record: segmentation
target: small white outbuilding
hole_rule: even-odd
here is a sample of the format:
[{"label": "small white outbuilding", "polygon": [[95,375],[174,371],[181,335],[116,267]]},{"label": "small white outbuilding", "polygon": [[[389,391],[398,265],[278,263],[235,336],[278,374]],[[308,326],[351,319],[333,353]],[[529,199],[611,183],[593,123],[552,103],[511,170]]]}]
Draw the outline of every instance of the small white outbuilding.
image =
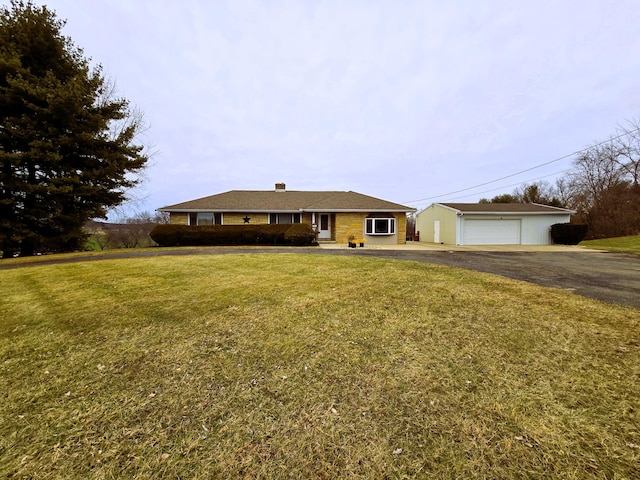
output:
[{"label": "small white outbuilding", "polygon": [[435,203],[416,214],[416,228],[421,242],[461,245],[541,245],[553,243],[550,233],[551,225],[559,223],[569,223],[571,215],[576,212],[567,209],[538,204],[516,203]]}]

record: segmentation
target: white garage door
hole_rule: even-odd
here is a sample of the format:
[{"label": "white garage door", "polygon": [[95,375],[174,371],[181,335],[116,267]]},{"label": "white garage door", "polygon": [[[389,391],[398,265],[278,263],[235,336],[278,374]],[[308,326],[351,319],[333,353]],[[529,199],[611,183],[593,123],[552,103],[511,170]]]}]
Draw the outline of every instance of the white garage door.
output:
[{"label": "white garage door", "polygon": [[519,219],[511,220],[473,220],[465,219],[463,226],[463,239],[462,243],[465,245],[490,245],[521,244],[521,239],[520,237],[521,223]]}]

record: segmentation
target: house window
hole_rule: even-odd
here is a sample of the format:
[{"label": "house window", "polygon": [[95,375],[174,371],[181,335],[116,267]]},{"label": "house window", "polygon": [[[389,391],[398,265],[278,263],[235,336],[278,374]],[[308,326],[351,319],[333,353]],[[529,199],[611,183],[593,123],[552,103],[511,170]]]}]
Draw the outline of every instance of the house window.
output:
[{"label": "house window", "polygon": [[270,213],[269,216],[269,224],[284,224],[301,223],[301,217],[300,213]]},{"label": "house window", "polygon": [[395,223],[396,219],[392,217],[390,218],[366,218],[365,229],[365,233],[368,235],[391,235],[395,233]]},{"label": "house window", "polygon": [[218,225],[222,224],[222,213],[204,212],[199,212],[190,214],[189,225],[196,225],[200,226],[205,225]]},{"label": "house window", "polygon": [[212,213],[197,213],[197,225],[213,225],[214,223],[214,214]]}]

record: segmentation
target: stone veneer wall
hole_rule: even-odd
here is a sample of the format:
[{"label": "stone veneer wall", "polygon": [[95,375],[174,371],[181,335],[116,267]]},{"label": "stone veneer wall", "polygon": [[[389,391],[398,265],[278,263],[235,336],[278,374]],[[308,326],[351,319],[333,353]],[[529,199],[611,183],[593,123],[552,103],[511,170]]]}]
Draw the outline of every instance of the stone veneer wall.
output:
[{"label": "stone veneer wall", "polygon": [[[365,238],[364,229],[365,218],[369,215],[366,213],[338,213],[332,215],[332,237],[338,243],[347,243],[349,235],[353,235],[357,239]],[[268,214],[260,213],[224,213],[222,221],[226,225],[240,225],[244,224],[243,218],[246,216],[250,217],[250,224],[265,224],[269,222]],[[400,213],[394,214],[396,221],[397,244],[402,244],[406,243],[406,215]],[[170,223],[175,224],[188,225],[188,213],[170,212]],[[305,212],[302,217],[303,223],[311,223],[312,215]],[[373,244],[374,236],[369,236]]]},{"label": "stone veneer wall", "polygon": [[262,213],[223,213],[222,217],[222,221],[223,225],[241,225],[245,224],[243,220],[245,216],[250,218],[249,224],[267,224],[269,221],[268,214]]},{"label": "stone veneer wall", "polygon": [[396,213],[394,215],[396,219],[396,227],[398,238],[398,244],[406,244],[407,220],[406,214],[402,213]]},{"label": "stone veneer wall", "polygon": [[346,243],[349,241],[348,236],[353,235],[356,239],[360,239],[364,237],[364,220],[367,216],[367,213],[338,213],[335,217],[335,239],[337,243]]},{"label": "stone veneer wall", "polygon": [[[364,232],[365,218],[369,215],[366,213],[337,213],[335,223],[335,239],[337,243],[348,243],[350,234],[357,239],[363,238],[371,243],[388,244],[391,236],[367,236]],[[396,219],[396,234],[393,243],[402,244],[406,244],[406,215],[402,213],[393,214]]]},{"label": "stone veneer wall", "polygon": [[182,213],[170,212],[170,224],[187,225],[188,225],[188,218],[189,214],[187,213]]}]

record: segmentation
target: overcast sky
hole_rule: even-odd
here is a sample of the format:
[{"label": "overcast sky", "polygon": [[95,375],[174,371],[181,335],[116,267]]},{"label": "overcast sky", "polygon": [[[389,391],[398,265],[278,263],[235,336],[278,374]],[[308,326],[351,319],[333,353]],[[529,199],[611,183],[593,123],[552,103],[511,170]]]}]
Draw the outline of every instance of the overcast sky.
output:
[{"label": "overcast sky", "polygon": [[[144,211],[234,189],[273,190],[275,182],[284,182],[291,190],[350,190],[419,208],[436,201],[472,202],[512,191],[519,184],[543,179],[550,181],[571,166],[571,158],[551,162],[614,134],[616,127],[640,116],[640,3],[636,0],[449,0],[276,1],[212,0],[33,0],[45,4],[68,22],[64,31],[117,85],[118,93],[143,112],[149,128],[141,139],[154,153],[135,209]],[[476,188],[468,189],[545,163],[549,165]]]}]

